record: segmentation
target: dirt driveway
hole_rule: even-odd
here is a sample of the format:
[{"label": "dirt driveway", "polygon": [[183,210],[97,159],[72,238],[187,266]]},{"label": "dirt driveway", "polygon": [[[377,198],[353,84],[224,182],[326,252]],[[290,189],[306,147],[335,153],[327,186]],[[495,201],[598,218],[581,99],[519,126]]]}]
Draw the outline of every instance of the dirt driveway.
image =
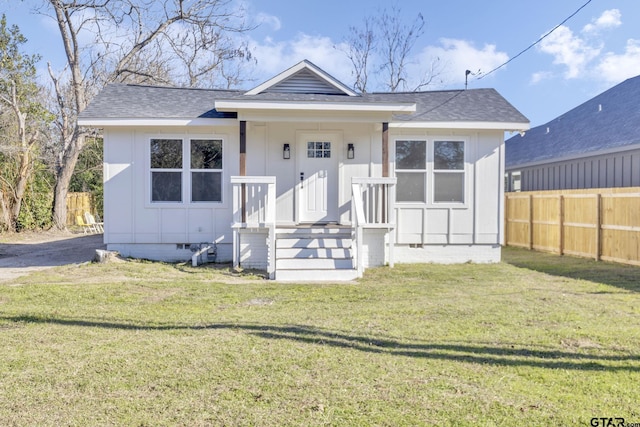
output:
[{"label": "dirt driveway", "polygon": [[32,271],[40,270],[57,266],[71,264],[78,264],[90,261],[94,258],[96,249],[104,249],[103,238],[102,234],[89,235],[75,234],[68,232],[44,232],[40,233],[24,233],[8,235],[0,235],[0,283],[25,275]]}]

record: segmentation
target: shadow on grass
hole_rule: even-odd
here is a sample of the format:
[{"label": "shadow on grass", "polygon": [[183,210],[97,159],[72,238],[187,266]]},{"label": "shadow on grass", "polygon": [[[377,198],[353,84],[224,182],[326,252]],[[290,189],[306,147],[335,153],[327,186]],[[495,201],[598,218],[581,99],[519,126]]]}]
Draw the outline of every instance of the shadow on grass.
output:
[{"label": "shadow on grass", "polygon": [[504,366],[526,366],[539,368],[590,371],[640,371],[640,356],[622,352],[618,355],[600,355],[586,352],[580,353],[561,350],[541,350],[529,347],[510,344],[499,346],[456,344],[433,344],[415,343],[387,338],[382,339],[346,334],[303,325],[278,326],[272,325],[221,323],[201,325],[149,325],[130,323],[122,323],[30,316],[17,316],[13,317],[0,317],[1,320],[17,323],[36,323],[83,327],[138,331],[211,330],[227,330],[240,331],[269,340],[286,340],[304,344],[326,346],[386,355]]},{"label": "shadow on grass", "polygon": [[609,285],[634,292],[640,292],[640,267],[633,266],[570,256],[562,256],[555,254],[533,251],[511,247],[503,248],[502,257],[503,262],[518,267],[536,271],[550,275],[582,280]]}]

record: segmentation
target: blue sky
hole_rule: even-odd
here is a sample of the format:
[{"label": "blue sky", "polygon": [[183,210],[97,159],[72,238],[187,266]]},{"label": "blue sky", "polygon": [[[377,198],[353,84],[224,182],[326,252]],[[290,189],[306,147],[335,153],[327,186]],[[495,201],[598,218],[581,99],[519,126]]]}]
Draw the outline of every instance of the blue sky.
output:
[{"label": "blue sky", "polygon": [[[540,43],[499,70],[480,79],[470,75],[469,88],[494,87],[531,120],[533,126],[541,125],[629,77],[640,74],[640,0],[592,0],[577,14]],[[467,0],[427,1],[406,0],[396,3],[408,25],[421,13],[426,21],[425,33],[418,41],[412,53],[411,66],[416,73],[427,68],[436,57],[440,70],[437,82],[428,89],[464,88],[465,70],[488,72],[516,55],[585,4],[588,0],[540,0],[533,2],[506,0],[471,1]],[[258,84],[303,59],[308,59],[348,85],[353,83],[348,59],[339,48],[348,34],[349,27],[361,25],[364,15],[374,15],[394,4],[388,1],[368,0],[326,0],[322,1],[292,0],[243,0],[248,19],[261,24],[258,28],[245,36],[253,51],[258,65],[249,73],[254,80],[247,88]],[[28,12],[39,0],[0,0],[0,12],[6,13],[9,24],[17,24],[29,40],[28,48],[43,55],[43,72],[47,61],[60,64],[62,49],[57,30],[51,21]]]}]

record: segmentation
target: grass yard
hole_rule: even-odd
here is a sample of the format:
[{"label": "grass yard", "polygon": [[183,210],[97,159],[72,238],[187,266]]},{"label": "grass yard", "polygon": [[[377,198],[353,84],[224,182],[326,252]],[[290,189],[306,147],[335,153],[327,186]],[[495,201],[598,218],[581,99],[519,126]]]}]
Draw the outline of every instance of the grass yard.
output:
[{"label": "grass yard", "polygon": [[61,426],[117,425],[136,426],[318,426],[519,425],[523,426],[592,425],[591,418],[624,418],[627,424],[640,422],[640,268],[511,249],[504,250],[505,263],[493,265],[408,265],[368,270],[363,280],[353,284],[274,284],[256,276],[235,274],[227,269],[132,261],[61,267],[0,284],[0,426]]}]

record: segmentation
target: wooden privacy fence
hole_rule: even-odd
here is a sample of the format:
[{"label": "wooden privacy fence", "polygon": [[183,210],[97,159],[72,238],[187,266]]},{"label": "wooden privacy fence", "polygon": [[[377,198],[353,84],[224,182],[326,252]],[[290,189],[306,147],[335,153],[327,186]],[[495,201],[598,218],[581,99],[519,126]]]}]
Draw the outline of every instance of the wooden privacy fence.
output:
[{"label": "wooden privacy fence", "polygon": [[92,198],[91,193],[87,192],[78,192],[76,193],[68,193],[66,198],[67,214],[66,225],[77,225],[76,216],[83,216],[85,212],[93,213]]},{"label": "wooden privacy fence", "polygon": [[640,265],[640,187],[627,188],[571,190],[507,193],[505,203],[505,241],[507,245],[564,254],[574,255],[636,265]]}]

